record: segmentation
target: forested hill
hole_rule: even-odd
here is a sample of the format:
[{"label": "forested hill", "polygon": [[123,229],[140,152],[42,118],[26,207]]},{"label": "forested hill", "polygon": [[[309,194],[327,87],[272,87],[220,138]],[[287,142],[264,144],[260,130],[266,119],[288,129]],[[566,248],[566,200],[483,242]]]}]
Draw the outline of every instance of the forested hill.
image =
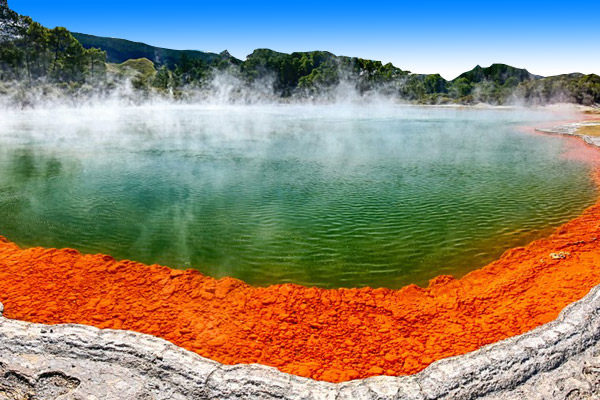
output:
[{"label": "forested hill", "polygon": [[32,86],[43,83],[50,83],[67,85],[88,83],[93,84],[100,84],[104,81],[106,70],[106,54],[98,49],[86,49],[64,28],[59,27],[52,29],[48,29],[26,17],[20,15],[9,9],[5,0],[0,5],[0,82],[11,83],[24,82]]},{"label": "forested hill", "polygon": [[[225,51],[220,54],[199,51],[166,49],[126,40],[100,37],[79,33],[72,34],[64,28],[49,29],[9,9],[5,0],[0,0],[0,97],[8,94],[25,99],[34,88],[40,88],[41,93],[63,92],[70,96],[83,93],[127,95],[134,101],[141,101],[155,94],[176,99],[220,99],[220,101],[339,100],[341,96],[384,97],[404,102],[423,104],[473,104],[482,102],[492,104],[545,104],[555,102],[570,102],[589,105],[600,104],[600,77],[596,75],[570,74],[548,77],[537,76],[526,70],[503,64],[495,64],[485,68],[478,66],[449,82],[437,74],[415,74],[387,63],[355,57],[339,56],[326,51],[283,53],[267,49],[257,49],[242,62]],[[134,91],[120,90],[125,86],[132,86]],[[18,94],[8,88],[20,88]]]},{"label": "forested hill", "polygon": [[478,65],[473,69],[458,76],[454,81],[461,79],[465,79],[473,83],[477,83],[485,81],[492,81],[501,85],[507,84],[514,86],[521,82],[534,80],[544,78],[541,76],[532,74],[525,69],[516,68],[505,64],[492,64],[490,67],[484,68]]},{"label": "forested hill", "polygon": [[220,54],[193,50],[174,50],[157,47],[142,43],[121,39],[95,36],[87,34],[73,32],[72,35],[82,44],[84,48],[99,48],[107,53],[107,61],[113,63],[122,63],[130,59],[146,58],[152,61],[158,66],[166,65],[170,68],[174,68],[184,54],[190,60],[200,60],[208,64],[224,58],[231,58],[231,56],[225,51]]}]

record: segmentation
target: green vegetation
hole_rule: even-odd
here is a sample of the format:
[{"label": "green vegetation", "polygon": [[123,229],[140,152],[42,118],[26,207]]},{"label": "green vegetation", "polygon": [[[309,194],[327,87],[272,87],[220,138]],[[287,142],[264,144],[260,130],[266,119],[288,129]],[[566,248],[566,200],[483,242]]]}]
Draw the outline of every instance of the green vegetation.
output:
[{"label": "green vegetation", "polygon": [[241,75],[250,82],[272,78],[275,94],[285,97],[300,93],[309,94],[315,94],[336,86],[343,80],[354,82],[357,90],[362,93],[379,88],[386,84],[394,83],[400,78],[410,74],[390,64],[383,65],[381,62],[352,57],[337,56],[331,53],[322,51],[302,52],[295,52],[291,54],[280,53],[267,49],[256,49],[241,65]]},{"label": "green vegetation", "polygon": [[108,64],[108,70],[112,77],[115,78],[127,79],[131,81],[134,88],[142,90],[146,90],[154,80],[156,75],[155,65],[150,60],[143,58],[139,59],[131,59],[119,64]]},{"label": "green vegetation", "polygon": [[521,103],[528,104],[545,104],[558,101],[590,105],[600,103],[600,78],[596,75],[571,74],[544,78],[504,64],[494,64],[487,68],[477,67],[448,82],[438,74],[424,75],[414,74],[383,62],[353,57],[338,56],[324,51],[282,53],[267,49],[257,49],[242,62],[225,51],[219,54],[197,51],[185,51],[164,49],[130,41],[69,32],[64,28],[49,29],[0,5],[0,83],[25,83],[30,86],[51,85],[73,89],[85,86],[99,88],[106,93],[119,88],[120,82],[129,81],[134,89],[145,95],[152,93],[179,99],[201,93],[205,96],[211,96],[210,88],[215,76],[221,74],[231,77],[237,86],[231,92],[235,94],[260,92],[273,100],[283,98],[306,99],[321,97],[325,99],[342,85],[360,95],[380,95],[403,101],[425,104],[474,104],[478,103],[501,104]]},{"label": "green vegetation", "polygon": [[121,63],[131,59],[135,59],[146,58],[154,62],[158,67],[165,65],[170,69],[174,68],[184,54],[189,60],[200,60],[209,64],[222,58],[222,55],[206,52],[190,50],[174,50],[161,48],[152,46],[142,43],[121,39],[101,37],[80,33],[71,33],[85,48],[99,48],[107,52],[107,61],[111,63]]},{"label": "green vegetation", "polygon": [[25,81],[31,84],[38,82],[50,82],[62,84],[96,84],[104,80],[106,72],[106,52],[94,48],[86,49],[64,28],[58,27],[50,30],[26,17],[21,17],[12,13],[3,13],[6,23],[12,22],[12,40],[2,40],[0,48],[0,80],[5,81]]},{"label": "green vegetation", "polygon": [[489,67],[483,68],[478,65],[472,70],[462,74],[455,80],[464,79],[472,83],[478,83],[486,81],[491,81],[498,85],[504,85],[509,79],[512,85],[525,81],[535,80],[541,78],[540,76],[533,75],[526,70],[513,67],[503,64],[493,64]]},{"label": "green vegetation", "polygon": [[580,74],[568,74],[549,77],[533,82],[527,82],[517,88],[521,97],[525,99],[526,102],[536,104],[545,104],[553,101],[570,102],[579,104],[590,105],[600,103],[600,76],[593,74],[586,75]]}]

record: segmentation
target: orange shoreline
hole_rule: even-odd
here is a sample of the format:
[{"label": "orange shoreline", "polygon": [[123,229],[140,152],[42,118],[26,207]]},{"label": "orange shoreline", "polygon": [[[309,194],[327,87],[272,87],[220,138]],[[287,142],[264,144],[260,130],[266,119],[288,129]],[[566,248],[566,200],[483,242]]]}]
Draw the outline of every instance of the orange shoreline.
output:
[{"label": "orange shoreline", "polygon": [[[83,255],[72,249],[21,248],[0,236],[0,298],[8,318],[47,324],[76,323],[104,328],[132,330],[161,337],[205,357],[227,364],[256,363],[273,366],[284,372],[326,381],[337,382],[377,375],[404,375],[419,372],[434,361],[468,352],[490,343],[523,333],[554,319],[565,306],[584,297],[590,289],[600,283],[600,199],[579,217],[561,226],[551,236],[508,251],[498,260],[457,280],[449,276],[438,276],[425,288],[410,285],[398,290],[362,288],[358,289],[319,289],[287,284],[263,288],[250,286],[233,278],[213,279],[193,270],[183,271],[128,261],[116,261],[107,255]],[[600,169],[593,174],[600,187]]]}]

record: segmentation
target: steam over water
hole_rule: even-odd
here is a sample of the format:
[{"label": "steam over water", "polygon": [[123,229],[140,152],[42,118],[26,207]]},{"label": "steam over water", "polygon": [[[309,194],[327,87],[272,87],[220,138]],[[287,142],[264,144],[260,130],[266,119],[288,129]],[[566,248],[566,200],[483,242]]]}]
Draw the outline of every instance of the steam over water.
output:
[{"label": "steam over water", "polygon": [[543,236],[593,203],[597,194],[589,176],[590,164],[561,156],[578,145],[562,138],[524,133],[516,128],[557,117],[542,113],[397,107],[285,106],[102,109],[15,112],[0,114],[0,234],[24,246],[73,247],[82,251],[183,268],[194,268],[214,277],[233,276],[258,285],[289,282],[326,287],[372,286],[397,288],[409,283],[424,284],[439,273],[460,276],[495,259],[505,250]]}]

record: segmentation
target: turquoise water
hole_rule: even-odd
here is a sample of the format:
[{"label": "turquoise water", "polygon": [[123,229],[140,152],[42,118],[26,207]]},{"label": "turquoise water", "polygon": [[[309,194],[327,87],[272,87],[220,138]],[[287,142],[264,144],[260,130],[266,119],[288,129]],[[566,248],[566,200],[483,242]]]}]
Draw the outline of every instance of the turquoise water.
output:
[{"label": "turquoise water", "polygon": [[543,236],[593,203],[596,195],[588,164],[562,156],[577,144],[562,138],[521,132],[518,127],[538,124],[558,116],[532,112],[393,107],[323,107],[266,107],[109,109],[17,112],[0,114],[0,234],[24,246],[73,247],[87,253],[105,252],[115,257],[182,268],[195,268],[213,277],[233,276],[257,285],[291,282],[324,287],[372,286],[397,288],[409,283],[424,284],[439,273],[460,276],[497,258],[505,250]]}]

